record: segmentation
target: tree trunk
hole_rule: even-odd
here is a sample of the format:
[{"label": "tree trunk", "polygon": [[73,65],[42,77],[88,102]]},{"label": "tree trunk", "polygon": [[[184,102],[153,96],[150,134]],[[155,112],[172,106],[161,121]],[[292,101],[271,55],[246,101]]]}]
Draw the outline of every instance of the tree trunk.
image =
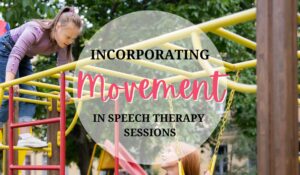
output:
[{"label": "tree trunk", "polygon": [[[75,136],[73,137],[78,139],[75,140],[75,146],[78,148],[76,154],[79,157],[77,165],[79,167],[81,175],[87,175],[89,164],[93,148],[93,143],[86,137],[87,133],[81,124],[75,126],[74,130],[78,132],[74,132],[71,134]],[[89,175],[92,175],[92,171],[91,174]]]}]

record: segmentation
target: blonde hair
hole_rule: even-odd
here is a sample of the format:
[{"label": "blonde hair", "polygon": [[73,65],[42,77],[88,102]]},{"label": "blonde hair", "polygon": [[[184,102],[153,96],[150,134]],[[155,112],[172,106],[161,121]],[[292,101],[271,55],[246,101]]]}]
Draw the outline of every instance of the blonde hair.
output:
[{"label": "blonde hair", "polygon": [[[66,6],[67,7],[62,8],[56,16],[52,19],[37,19],[32,21],[34,21],[40,24],[40,25],[44,30],[48,30],[52,36],[52,35],[55,30],[56,25],[59,23],[63,26],[65,26],[70,22],[71,22],[77,27],[81,30],[83,25],[82,21],[80,17],[75,11],[74,7],[70,7]],[[67,56],[68,62],[72,62],[73,61],[71,45],[70,44],[67,48]],[[54,42],[53,38],[50,39]]]}]

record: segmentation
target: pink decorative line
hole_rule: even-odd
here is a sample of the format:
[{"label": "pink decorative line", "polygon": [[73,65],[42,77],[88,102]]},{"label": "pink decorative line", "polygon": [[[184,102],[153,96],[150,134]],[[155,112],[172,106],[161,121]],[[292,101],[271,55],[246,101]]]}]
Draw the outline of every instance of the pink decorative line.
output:
[{"label": "pink decorative line", "polygon": [[[115,140],[114,138],[115,142],[115,152],[114,156],[115,162],[115,175],[119,175],[119,121],[114,123],[114,130],[115,130],[114,134]],[[115,100],[115,114],[118,114],[119,112],[119,107],[118,100]]]}]

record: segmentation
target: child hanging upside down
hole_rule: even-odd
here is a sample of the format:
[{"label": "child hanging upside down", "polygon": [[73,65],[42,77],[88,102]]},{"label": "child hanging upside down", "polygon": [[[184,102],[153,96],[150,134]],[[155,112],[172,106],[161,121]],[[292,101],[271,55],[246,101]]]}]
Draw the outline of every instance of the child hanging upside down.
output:
[{"label": "child hanging upside down", "polygon": [[[48,20],[33,20],[7,32],[2,36],[0,38],[0,83],[7,82],[19,77],[27,76],[33,74],[32,66],[30,60],[34,55],[45,55],[47,56],[54,53],[57,53],[57,66],[72,62],[73,59],[71,51],[71,45],[79,35],[82,29],[82,22],[80,16],[75,12],[73,7],[65,7],[58,13],[54,19]],[[29,126],[28,127],[21,128],[20,138],[17,145],[19,146],[34,147],[46,147],[47,143],[31,135]],[[36,105],[31,103],[19,102],[19,122],[30,122],[35,114]],[[3,101],[0,111],[0,122],[5,123],[8,118],[8,100],[3,100]],[[36,91],[36,87],[28,85],[23,84],[14,86],[14,92],[17,93],[19,88],[32,91]],[[24,98],[35,99],[35,96],[24,94],[20,94],[20,97]],[[5,92],[6,96],[9,93]]]}]

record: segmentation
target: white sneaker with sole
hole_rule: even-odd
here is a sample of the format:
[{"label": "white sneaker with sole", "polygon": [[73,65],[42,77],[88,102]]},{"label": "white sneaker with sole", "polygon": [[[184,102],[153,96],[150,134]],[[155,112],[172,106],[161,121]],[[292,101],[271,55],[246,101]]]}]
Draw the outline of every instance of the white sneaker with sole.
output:
[{"label": "white sneaker with sole", "polygon": [[48,145],[47,143],[35,137],[28,133],[24,134],[20,134],[20,139],[18,141],[17,146],[23,147],[27,147],[38,148],[47,147]]}]

